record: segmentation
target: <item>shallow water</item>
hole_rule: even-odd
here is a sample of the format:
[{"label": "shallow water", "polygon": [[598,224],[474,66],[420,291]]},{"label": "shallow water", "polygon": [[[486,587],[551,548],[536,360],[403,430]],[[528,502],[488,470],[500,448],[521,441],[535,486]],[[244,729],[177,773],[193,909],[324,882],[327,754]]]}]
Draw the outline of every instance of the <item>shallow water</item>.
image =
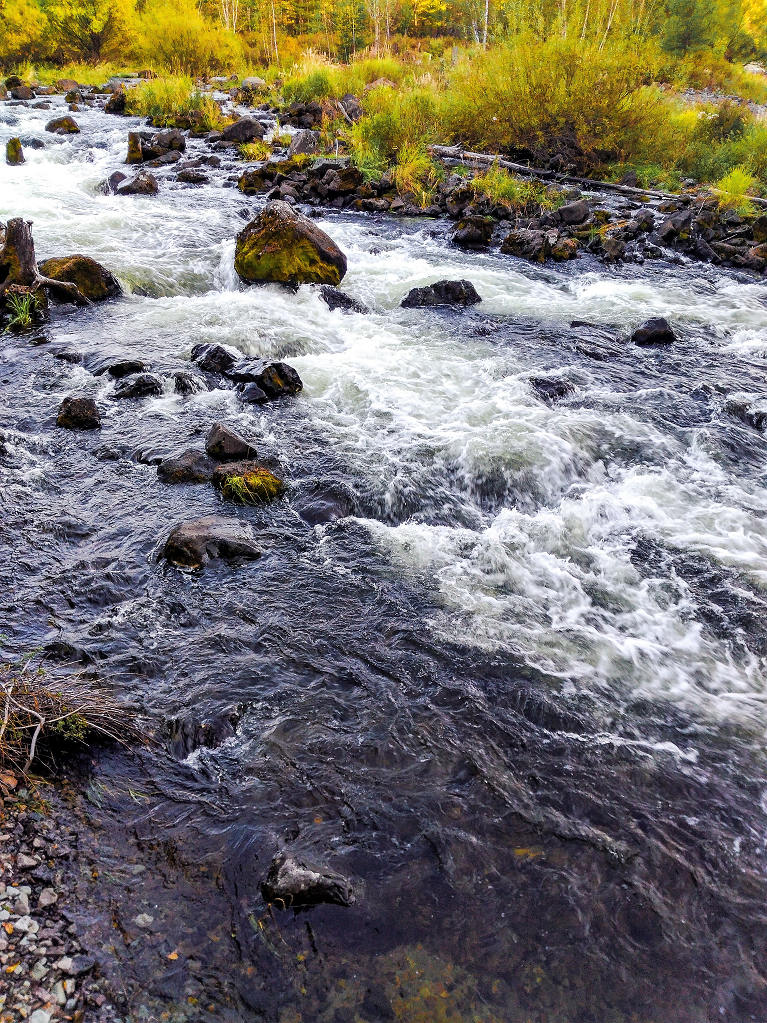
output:
[{"label": "shallow water", "polygon": [[[93,768],[91,845],[114,882],[114,895],[80,893],[94,944],[126,995],[126,1018],[322,1020],[675,1021],[765,1021],[767,1009],[764,737],[767,723],[767,439],[723,408],[731,394],[766,403],[767,289],[751,277],[691,263],[606,268],[584,257],[563,268],[539,268],[496,254],[466,254],[450,248],[445,224],[325,212],[319,221],[348,255],[343,288],[372,307],[368,316],[329,311],[314,289],[243,288],[232,271],[233,236],[259,204],[232,188],[233,166],[211,174],[211,185],[188,188],[165,176],[157,199],[105,196],[99,184],[122,163],[130,121],[82,111],[82,134],[61,140],[41,131],[51,112],[0,106],[0,145],[14,133],[46,138],[21,169],[0,166],[0,217],[31,218],[39,259],[82,250],[115,271],[128,292],[121,301],[81,312],[56,311],[45,345],[7,334],[2,343],[3,645],[10,656],[41,647],[52,661],[82,665],[138,705],[163,736],[168,721],[240,720],[220,747],[191,752],[176,731],[138,761],[107,751]],[[257,408],[240,406],[231,391],[113,403],[108,379],[91,373],[105,355],[135,354],[161,373],[185,367],[193,344],[214,340],[294,364],[305,384],[301,397]],[[196,443],[216,418],[252,437],[290,483],[289,500],[264,510],[223,506],[209,486],[165,486],[155,476],[158,458]],[[259,562],[184,575],[158,561],[157,552],[172,523],[216,511],[252,522],[267,553]],[[356,881],[356,905],[293,915],[267,909],[259,892],[271,856],[282,846],[331,865]],[[484,301],[463,314],[398,308],[409,288],[447,277],[469,277]],[[75,390],[95,395],[107,413],[97,436],[55,430],[60,399]],[[668,315],[682,339],[671,349],[639,350],[626,342],[626,331],[651,315]],[[529,376],[566,377],[576,389],[553,408],[534,396]],[[313,525],[318,502],[331,498],[345,514],[335,522]],[[150,908],[157,926],[150,936],[132,934],[130,918]]]}]

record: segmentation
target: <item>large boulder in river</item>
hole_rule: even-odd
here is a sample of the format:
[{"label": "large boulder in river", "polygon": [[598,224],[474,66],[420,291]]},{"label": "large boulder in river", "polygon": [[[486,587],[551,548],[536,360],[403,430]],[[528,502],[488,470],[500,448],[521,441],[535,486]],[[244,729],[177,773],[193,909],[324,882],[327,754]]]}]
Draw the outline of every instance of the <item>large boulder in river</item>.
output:
[{"label": "large boulder in river", "polygon": [[263,139],[266,132],[266,127],[260,121],[255,118],[249,117],[243,117],[224,128],[221,134],[221,142],[247,143]]},{"label": "large boulder in river", "polygon": [[338,285],[346,273],[347,265],[346,257],[331,238],[311,220],[294,210],[285,202],[275,200],[268,203],[262,212],[237,235],[235,254],[235,269],[241,279],[247,282],[275,282],[293,285],[312,283]]},{"label": "large boulder in river", "polygon": [[38,265],[42,275],[58,282],[67,282],[75,284],[84,297],[93,302],[101,301],[121,295],[122,290],[118,281],[112,274],[92,258],[82,255],[77,254],[69,256],[49,258]]},{"label": "large boulder in river", "polygon": [[91,398],[74,395],[70,395],[63,400],[59,409],[57,417],[57,426],[69,429],[93,430],[101,427],[101,417],[95,401]]},{"label": "large boulder in river", "polygon": [[471,282],[464,280],[457,281],[440,281],[425,287],[412,289],[401,302],[402,308],[412,308],[446,306],[464,307],[474,305],[481,302],[481,297]]},{"label": "large boulder in river", "polygon": [[46,124],[45,130],[55,134],[62,135],[79,133],[80,129],[75,120],[69,114],[61,117],[53,119]]},{"label": "large boulder in river", "polygon": [[181,523],[173,529],[164,545],[163,554],[169,562],[186,568],[200,568],[213,558],[234,559],[255,559],[260,557],[262,552],[256,543],[252,531],[248,525],[235,519],[209,516]]},{"label": "large boulder in river", "polygon": [[25,163],[22,145],[20,139],[17,137],[9,140],[6,145],[6,163],[11,166],[17,166]]},{"label": "large boulder in river", "polygon": [[117,195],[125,196],[132,195],[153,196],[158,194],[159,190],[159,185],[156,178],[152,174],[147,171],[141,171],[134,177],[118,184],[115,190]]},{"label": "large boulder in river", "polygon": [[642,346],[661,345],[673,343],[678,340],[667,320],[661,317],[655,317],[646,321],[632,333],[631,340],[636,344]]}]

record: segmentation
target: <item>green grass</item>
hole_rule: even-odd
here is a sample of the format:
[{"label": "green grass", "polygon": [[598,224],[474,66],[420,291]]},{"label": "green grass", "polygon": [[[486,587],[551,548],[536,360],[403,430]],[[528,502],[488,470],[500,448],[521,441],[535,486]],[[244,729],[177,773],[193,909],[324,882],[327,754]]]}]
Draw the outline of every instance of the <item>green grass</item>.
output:
[{"label": "green grass", "polygon": [[145,82],[127,93],[127,111],[134,115],[150,117],[156,127],[180,126],[189,125],[202,130],[218,130],[224,125],[224,119],[219,107],[211,97],[197,89],[192,79],[187,76],[169,76]]},{"label": "green grass", "polygon": [[756,209],[749,196],[753,194],[757,184],[756,178],[743,167],[736,167],[716,183],[715,190],[718,197],[720,208],[733,210],[743,216],[755,215]]},{"label": "green grass", "polygon": [[12,294],[6,299],[6,307],[10,315],[6,330],[16,330],[27,329],[34,325],[39,309],[39,303],[37,295],[32,293]]},{"label": "green grass", "polygon": [[495,163],[487,172],[474,177],[470,184],[472,188],[497,204],[506,206],[513,211],[554,210],[565,201],[561,191],[549,188],[541,182],[531,178],[525,178],[514,175]]},{"label": "green grass", "polygon": [[269,158],[272,153],[272,146],[268,143],[260,140],[249,143],[242,144],[239,148],[240,154],[243,160],[250,162],[264,162]]}]

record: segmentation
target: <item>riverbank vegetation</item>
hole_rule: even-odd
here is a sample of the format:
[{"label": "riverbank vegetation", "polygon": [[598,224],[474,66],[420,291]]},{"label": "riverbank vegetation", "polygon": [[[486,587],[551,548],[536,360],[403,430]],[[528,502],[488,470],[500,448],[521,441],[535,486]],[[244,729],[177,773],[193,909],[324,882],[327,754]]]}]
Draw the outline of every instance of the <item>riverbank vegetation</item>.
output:
[{"label": "riverbank vegetation", "polygon": [[[216,74],[233,79],[219,85],[227,89],[248,78],[259,80],[252,100],[283,109],[297,103],[323,103],[321,135],[325,152],[348,152],[367,178],[391,171],[397,189],[426,199],[442,169],[430,157],[428,148],[436,142],[510,156],[513,160],[584,175],[676,190],[688,179],[718,187],[725,202],[767,192],[767,75],[744,68],[744,63],[767,58],[767,0],[530,0],[523,4],[510,0],[279,0],[210,0],[195,5],[158,0],[0,0],[7,28],[0,42],[0,63],[27,80],[71,78],[85,84],[101,84],[125,68],[144,63],[160,76],[130,93],[128,111],[151,117],[157,126],[185,119],[204,129],[221,128],[221,111],[208,92],[194,84]],[[360,99],[362,118],[348,118],[335,101],[350,94]]]}]

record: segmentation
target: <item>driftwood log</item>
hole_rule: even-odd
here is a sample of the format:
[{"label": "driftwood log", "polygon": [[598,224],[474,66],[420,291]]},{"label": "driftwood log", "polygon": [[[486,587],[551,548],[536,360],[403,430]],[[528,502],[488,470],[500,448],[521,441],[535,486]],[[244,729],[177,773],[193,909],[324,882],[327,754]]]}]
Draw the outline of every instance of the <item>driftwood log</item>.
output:
[{"label": "driftwood log", "polygon": [[[522,176],[538,178],[545,181],[554,181],[565,184],[575,184],[592,191],[612,192],[636,198],[642,201],[654,200],[658,202],[679,200],[679,196],[671,193],[590,179],[516,163],[493,154],[485,154],[462,150],[457,146],[443,146],[435,145],[430,147],[431,154],[447,165],[472,164],[478,166],[487,166],[496,165]],[[767,208],[767,200],[755,197],[749,197],[749,201],[760,208]]]},{"label": "driftwood log", "polygon": [[73,283],[55,281],[40,274],[36,260],[31,228],[31,223],[19,218],[10,219],[4,229],[0,226],[0,307],[4,303],[7,296],[11,294],[33,294],[43,289],[64,300],[80,305],[89,305],[88,300]]}]

